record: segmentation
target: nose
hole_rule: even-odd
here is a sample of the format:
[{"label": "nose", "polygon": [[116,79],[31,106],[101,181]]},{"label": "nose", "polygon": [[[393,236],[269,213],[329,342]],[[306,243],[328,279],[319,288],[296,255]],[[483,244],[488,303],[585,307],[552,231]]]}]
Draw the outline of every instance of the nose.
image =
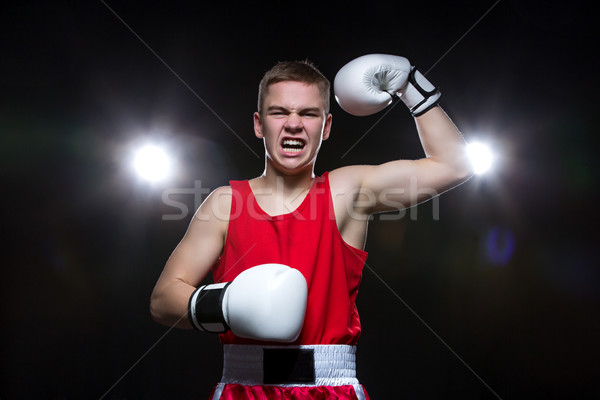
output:
[{"label": "nose", "polygon": [[286,130],[291,131],[295,131],[302,130],[303,126],[301,117],[296,113],[290,113],[286,121],[285,126]]}]

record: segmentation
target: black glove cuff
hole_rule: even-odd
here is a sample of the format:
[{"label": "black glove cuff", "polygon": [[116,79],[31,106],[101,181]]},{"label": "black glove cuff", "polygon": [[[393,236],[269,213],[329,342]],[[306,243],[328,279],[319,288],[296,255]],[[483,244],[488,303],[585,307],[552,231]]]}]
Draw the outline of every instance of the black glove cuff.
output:
[{"label": "black glove cuff", "polygon": [[202,286],[196,289],[190,297],[188,304],[188,318],[193,328],[197,330],[212,333],[225,333],[230,329],[226,322],[223,313],[222,306],[224,294],[231,282],[227,282],[225,285],[215,284]]},{"label": "black glove cuff", "polygon": [[410,110],[413,117],[417,117],[422,115],[433,108],[439,104],[440,96],[433,102],[423,109],[419,109],[422,105],[428,102],[429,98],[440,93],[439,87],[434,87],[432,90],[428,91],[423,88],[418,82],[415,76],[417,69],[416,67],[413,67],[409,74],[408,80],[419,93],[423,96],[423,100],[414,106]]}]

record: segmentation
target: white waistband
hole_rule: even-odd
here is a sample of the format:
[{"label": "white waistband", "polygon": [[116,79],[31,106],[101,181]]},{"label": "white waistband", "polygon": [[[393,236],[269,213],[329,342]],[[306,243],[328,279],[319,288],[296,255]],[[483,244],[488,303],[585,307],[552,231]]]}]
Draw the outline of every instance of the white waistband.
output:
[{"label": "white waistband", "polygon": [[277,384],[277,386],[326,386],[359,385],[356,376],[356,366],[355,362],[356,346],[346,345],[317,345],[283,346],[232,345],[224,345],[224,364],[221,382],[225,384],[264,385],[263,362],[264,349],[305,349],[312,350],[314,355],[314,371],[315,383],[283,384]]}]

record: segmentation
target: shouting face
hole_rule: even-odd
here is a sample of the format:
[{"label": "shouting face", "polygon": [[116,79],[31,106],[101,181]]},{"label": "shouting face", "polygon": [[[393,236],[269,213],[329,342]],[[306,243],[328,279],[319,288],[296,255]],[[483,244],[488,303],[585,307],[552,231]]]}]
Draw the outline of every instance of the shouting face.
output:
[{"label": "shouting face", "polygon": [[254,114],[254,127],[256,136],[264,141],[267,162],[280,171],[287,174],[296,173],[308,168],[312,170],[322,141],[328,138],[331,126],[331,114],[326,114],[322,98],[317,86],[300,82],[290,81],[286,81],[273,84],[269,86],[268,92],[264,98],[263,112]]}]

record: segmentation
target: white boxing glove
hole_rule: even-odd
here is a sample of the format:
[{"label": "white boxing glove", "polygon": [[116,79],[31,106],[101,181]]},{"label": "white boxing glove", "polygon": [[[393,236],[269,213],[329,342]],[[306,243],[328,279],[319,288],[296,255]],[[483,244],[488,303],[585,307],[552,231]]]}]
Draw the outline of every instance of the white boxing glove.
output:
[{"label": "white boxing glove", "polygon": [[203,286],[196,289],[190,298],[188,316],[193,327],[199,330],[214,333],[223,333],[230,329],[236,336],[266,341],[294,342],[297,338],[303,325],[307,299],[307,286],[305,278],[299,270],[280,264],[264,264],[249,269],[241,273],[231,282]]},{"label": "white boxing glove", "polygon": [[334,92],[336,100],[345,111],[356,116],[364,116],[376,113],[388,106],[396,95],[403,101],[415,117],[421,115],[436,105],[441,95],[438,89],[433,86],[415,67],[411,67],[410,63],[405,57],[383,54],[371,54],[356,58],[348,63],[339,70],[334,80]]}]

